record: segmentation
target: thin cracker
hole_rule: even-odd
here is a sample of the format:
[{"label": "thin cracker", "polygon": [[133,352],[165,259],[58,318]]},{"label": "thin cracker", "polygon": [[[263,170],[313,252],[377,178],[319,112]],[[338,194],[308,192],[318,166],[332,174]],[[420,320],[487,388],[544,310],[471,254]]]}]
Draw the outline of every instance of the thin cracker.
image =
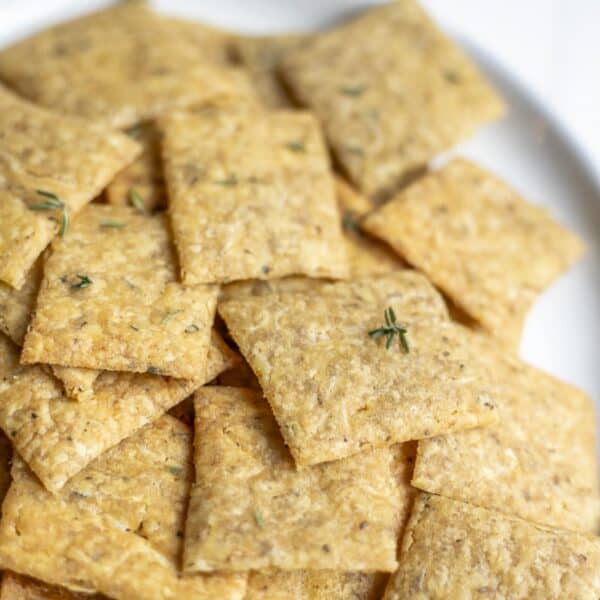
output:
[{"label": "thin cracker", "polygon": [[420,494],[417,499],[402,545],[399,569],[391,578],[384,600],[405,600],[413,598],[426,598],[433,600],[452,598],[524,598],[554,600],[566,598],[593,599],[600,595],[600,542],[599,538],[540,526],[442,497]]},{"label": "thin cracker", "polygon": [[496,177],[470,162],[457,158],[437,172],[430,174],[402,191],[391,201],[367,217],[361,224],[366,230],[386,241],[411,264],[422,271],[457,305],[478,322],[485,331],[513,347],[518,344],[523,321],[536,296],[581,255],[583,247],[581,240],[552,219],[545,209],[526,203],[521,196]]},{"label": "thin cracker", "polygon": [[[39,362],[84,368],[152,373],[190,379],[204,376],[211,328],[216,304],[217,289],[212,286],[183,287],[176,279],[176,264],[164,215],[148,216],[129,208],[94,204],[87,207],[73,225],[69,236],[55,244],[45,266],[44,276],[31,326],[25,338],[21,361],[28,364]],[[77,287],[81,282],[81,276],[90,278],[92,283],[82,289]],[[123,227],[105,227],[105,223],[119,223]]]},{"label": "thin cracker", "polygon": [[0,561],[12,570],[78,591],[99,592],[117,599],[163,600],[167,598],[242,599],[245,591],[245,575],[180,576],[177,570],[181,543],[180,536],[192,474],[191,453],[191,434],[188,428],[171,417],[165,416],[97,459],[57,494],[51,494],[40,485],[19,458],[13,465],[13,483],[5,500],[3,517],[0,526]]},{"label": "thin cracker", "polygon": [[347,276],[347,265],[327,153],[317,121],[307,113],[284,111],[252,114],[223,110],[193,116],[177,114],[163,120],[163,154],[169,197],[169,210],[184,283],[224,282],[241,279],[268,279],[294,274],[337,278]]},{"label": "thin cracker", "polygon": [[[256,374],[297,464],[303,466],[341,458],[374,447],[422,438],[486,424],[495,420],[493,388],[480,377],[475,359],[461,329],[448,321],[444,301],[423,277],[412,271],[400,271],[392,274],[345,283],[330,284],[318,291],[274,294],[219,303],[219,311],[244,356]],[[402,352],[397,338],[392,348],[386,349],[384,340],[370,339],[368,332],[381,326],[388,306],[394,309],[399,322],[406,324],[410,353]]]},{"label": "thin cracker", "polygon": [[90,594],[74,592],[59,586],[54,586],[41,581],[26,577],[7,571],[2,576],[2,581],[0,589],[0,600],[105,600],[106,597],[96,594]]}]

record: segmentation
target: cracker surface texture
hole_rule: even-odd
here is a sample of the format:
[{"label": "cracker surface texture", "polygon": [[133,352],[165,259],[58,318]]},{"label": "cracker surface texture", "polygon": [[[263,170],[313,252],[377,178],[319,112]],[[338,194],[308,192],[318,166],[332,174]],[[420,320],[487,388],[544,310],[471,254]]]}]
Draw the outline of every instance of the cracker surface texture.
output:
[{"label": "cracker surface texture", "polygon": [[165,416],[103,455],[54,495],[44,489],[32,475],[22,460],[16,459],[13,466],[13,482],[4,503],[0,532],[0,559],[6,568],[76,591],[99,592],[117,600],[143,599],[156,600],[183,598],[242,600],[247,577],[241,574],[180,576],[178,569],[185,510],[192,474],[192,441],[190,429],[172,417]]},{"label": "cracker surface texture", "polygon": [[567,598],[594,600],[600,595],[600,540],[595,536],[588,536],[539,526],[519,519],[506,517],[498,513],[438,496],[422,494],[417,498],[402,544],[399,569],[390,579],[384,600],[468,598],[520,598],[534,600],[557,600]]},{"label": "cracker surface texture", "polygon": [[241,279],[264,279],[300,274],[316,277],[342,278],[348,275],[345,251],[327,153],[317,120],[307,113],[286,111],[250,114],[237,111],[224,110],[192,115],[177,114],[162,120],[164,134],[163,153],[169,198],[169,211],[184,284],[223,282]]},{"label": "cracker surface texture", "polygon": [[99,594],[91,594],[74,592],[59,586],[54,586],[47,583],[7,571],[3,573],[0,589],[0,600],[106,600],[106,597]]},{"label": "cracker surface texture", "polygon": [[213,286],[182,286],[177,280],[175,260],[164,215],[148,216],[128,207],[107,206],[94,204],[87,207],[72,226],[70,235],[54,244],[52,253],[47,262],[32,324],[26,336],[21,360],[25,363],[40,362],[66,366],[167,375],[191,380],[203,377],[206,371],[207,355],[218,290]]},{"label": "cracker surface texture", "polygon": [[368,196],[379,196],[388,192],[425,165],[434,156],[469,135],[480,125],[499,116],[503,109],[503,104],[462,51],[440,31],[414,0],[400,0],[369,11],[357,19],[327,32],[313,36],[309,43],[287,53],[282,59],[281,72],[297,100],[315,111],[324,124],[329,141],[339,162],[355,184]]}]

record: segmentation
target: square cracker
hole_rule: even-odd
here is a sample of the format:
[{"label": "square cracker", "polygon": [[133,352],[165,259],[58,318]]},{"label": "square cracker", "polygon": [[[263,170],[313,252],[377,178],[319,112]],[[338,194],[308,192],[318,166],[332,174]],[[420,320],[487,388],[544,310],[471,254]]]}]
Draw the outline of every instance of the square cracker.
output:
[{"label": "square cracker", "polygon": [[56,242],[45,266],[43,279],[31,325],[25,339],[21,360],[25,363],[44,363],[96,369],[129,371],[168,375],[188,379],[203,377],[206,369],[207,354],[218,289],[213,286],[184,287],[177,281],[176,264],[165,215],[147,216],[131,208],[95,204],[87,207],[72,226],[69,236]]},{"label": "square cracker", "polygon": [[500,400],[498,404],[498,422],[487,427],[437,437],[419,442],[418,456],[412,483],[415,487],[542,523],[567,529],[597,532],[600,524],[600,498],[596,452],[595,416],[593,402],[582,392],[524,363],[517,358],[498,351],[489,340],[480,335],[471,334],[471,345],[488,372],[487,378],[496,383]]},{"label": "square cracker", "polygon": [[[255,372],[298,467],[346,457],[369,448],[417,439],[487,424],[495,420],[494,391],[479,375],[475,360],[460,328],[449,322],[443,300],[424,278],[413,271],[400,271],[392,274],[345,283],[337,283],[309,293],[283,293],[230,300],[219,305],[219,310],[242,353]],[[399,321],[406,324],[410,353],[402,352],[396,339],[392,348],[386,349],[384,340],[370,339],[368,332],[382,325],[384,312],[388,306],[393,307]]]},{"label": "square cracker", "polygon": [[211,345],[209,369],[202,379],[191,382],[152,375],[109,372],[100,373],[88,398],[76,403],[66,396],[60,384],[39,366],[25,367],[19,365],[17,348],[4,336],[0,336],[0,426],[10,438],[22,457],[48,489],[55,491],[64,486],[65,482],[102,453],[156,419],[191,393],[196,387],[210,380],[232,364],[229,356],[223,353],[224,342],[214,333],[216,343]]},{"label": "square cracker", "polygon": [[402,472],[410,467],[400,447],[371,450],[347,459],[298,471],[286,447],[267,403],[258,392],[241,388],[205,387],[195,395],[195,464],[196,482],[192,489],[186,524],[183,566],[184,572],[281,568],[286,570],[317,569],[388,571],[396,566],[396,538],[411,497],[409,486],[402,479]]},{"label": "square cracker", "polygon": [[465,54],[441,32],[414,0],[400,0],[368,11],[364,15],[337,28],[315,36],[306,45],[286,53],[281,62],[282,74],[298,100],[315,111],[324,124],[329,141],[338,160],[353,182],[368,196],[381,195],[395,187],[410,175],[424,166],[433,156],[471,134],[481,124],[499,116],[503,109],[502,103]]},{"label": "square cracker", "polygon": [[55,115],[22,99],[0,85],[0,280],[15,288],[20,288],[24,283],[27,272],[55,234],[61,229],[60,224],[63,218],[63,209],[37,210],[31,207],[42,204],[49,199],[39,195],[38,189],[58,197],[71,217],[101,192],[114,175],[133,160],[140,152],[139,145],[123,134],[108,132],[96,125]]},{"label": "square cracker", "polygon": [[316,118],[307,113],[286,111],[243,113],[225,110],[193,115],[176,114],[162,120],[164,165],[169,197],[169,210],[184,283],[224,282],[241,279],[267,279],[293,274],[337,278],[347,276],[347,263],[327,153]]},{"label": "square cracker", "polygon": [[236,600],[243,598],[246,576],[241,574],[180,576],[178,566],[181,549],[181,535],[192,472],[192,439],[190,429],[172,417],[165,416],[105,453],[54,495],[41,486],[20,458],[13,465],[13,482],[5,500],[0,528],[0,561],[11,570],[77,591],[99,592],[118,600],[157,600],[185,598]]},{"label": "square cracker", "polygon": [[239,74],[233,69],[224,67],[221,59],[215,60],[212,42],[201,43],[200,25],[183,24],[179,20],[163,18],[138,2],[129,2],[49,28],[18,43],[0,53],[0,76],[23,95],[55,111],[87,118],[105,127],[124,128],[153,118],[166,111],[224,97],[234,97],[245,93],[245,86],[240,87]]},{"label": "square cracker", "polygon": [[517,193],[496,177],[468,161],[455,159],[439,171],[427,176],[408,187],[388,203],[368,216],[361,224],[368,231],[386,241],[411,264],[422,271],[465,312],[478,322],[486,332],[513,346],[519,338],[523,321],[536,296],[581,255],[583,247],[581,240],[552,219],[543,208],[528,204]]},{"label": "square cracker", "polygon": [[417,498],[402,544],[399,569],[391,577],[383,600],[406,600],[414,598],[436,600],[451,598],[521,598],[555,600],[567,598],[592,599],[600,597],[600,540],[596,537],[548,528],[442,497],[420,494]]},{"label": "square cracker", "polygon": [[98,594],[91,594],[74,592],[59,586],[54,586],[47,583],[7,571],[3,573],[0,591],[0,600],[106,600],[106,597]]}]

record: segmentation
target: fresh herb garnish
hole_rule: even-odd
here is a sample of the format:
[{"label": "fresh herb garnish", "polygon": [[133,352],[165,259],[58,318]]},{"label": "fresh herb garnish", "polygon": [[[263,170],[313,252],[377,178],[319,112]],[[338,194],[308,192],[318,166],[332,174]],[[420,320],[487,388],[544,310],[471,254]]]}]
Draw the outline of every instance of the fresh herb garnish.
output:
[{"label": "fresh herb garnish", "polygon": [[238,179],[235,175],[231,175],[226,178],[221,180],[216,180],[214,183],[218,185],[227,186],[234,186],[238,184],[239,183]]},{"label": "fresh herb garnish", "polygon": [[349,153],[358,156],[364,156],[364,151],[362,148],[355,146],[349,146],[346,148]]},{"label": "fresh herb garnish", "polygon": [[100,222],[100,227],[105,228],[122,228],[126,226],[126,223],[118,221],[109,220]]},{"label": "fresh herb garnish", "polygon": [[77,274],[76,277],[78,278],[79,282],[71,285],[71,288],[76,289],[83,289],[89,287],[94,282],[86,275]]},{"label": "fresh herb garnish", "polygon": [[291,151],[300,153],[301,152],[305,152],[306,150],[305,144],[302,142],[297,140],[295,141],[291,141],[286,144],[286,147]]},{"label": "fresh herb garnish", "polygon": [[138,191],[134,188],[129,188],[128,195],[129,200],[132,206],[138,211],[145,214],[145,207],[144,202],[141,196]]},{"label": "fresh herb garnish", "polygon": [[406,339],[407,329],[401,325],[397,323],[396,316],[392,307],[388,307],[384,312],[385,325],[381,327],[368,332],[368,335],[375,340],[382,336],[386,336],[386,349],[390,348],[396,335],[398,335],[399,341],[399,346],[406,354],[410,351],[407,338]]},{"label": "fresh herb garnish", "polygon": [[264,525],[264,520],[261,512],[257,510],[254,513],[254,518],[256,525],[261,529]]},{"label": "fresh herb garnish", "polygon": [[443,72],[444,79],[445,78],[449,83],[456,84],[460,83],[460,79],[459,75],[455,72],[450,70],[447,70]]},{"label": "fresh herb garnish", "polygon": [[48,199],[44,201],[36,204],[28,206],[31,210],[40,211],[62,209],[62,220],[60,230],[61,237],[65,236],[68,230],[70,220],[68,210],[66,206],[54,193],[43,190],[36,190],[37,194]]},{"label": "fresh herb garnish", "polygon": [[167,312],[163,318],[161,322],[162,324],[166,323],[172,319],[170,318],[183,311],[180,309],[175,309]]},{"label": "fresh herb garnish", "polygon": [[159,375],[160,374],[160,370],[158,367],[152,366],[148,366],[146,373],[155,375]]},{"label": "fresh herb garnish", "polygon": [[348,96],[353,97],[357,97],[363,94],[366,88],[362,85],[350,85],[348,86],[344,86],[340,87],[338,91],[342,94]]},{"label": "fresh herb garnish", "polygon": [[193,324],[189,324],[185,329],[185,333],[193,333],[199,331],[200,329],[197,325]]},{"label": "fresh herb garnish", "polygon": [[183,468],[178,466],[169,466],[168,469],[170,473],[174,474],[178,474],[182,472],[183,470]]},{"label": "fresh herb garnish", "polygon": [[344,230],[353,232],[358,233],[359,231],[359,226],[355,216],[352,211],[346,211],[343,216],[342,221],[342,225]]}]

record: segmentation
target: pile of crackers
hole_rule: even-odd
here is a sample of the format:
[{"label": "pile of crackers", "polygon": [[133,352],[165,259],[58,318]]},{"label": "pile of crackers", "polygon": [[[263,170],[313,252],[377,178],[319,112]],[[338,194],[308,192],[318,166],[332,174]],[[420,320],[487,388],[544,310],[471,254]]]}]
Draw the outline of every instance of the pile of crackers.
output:
[{"label": "pile of crackers", "polygon": [[503,102],[462,51],[445,36],[413,0],[396,0],[314,35],[251,38],[158,14],[140,2],[123,3],[36,34],[0,52],[0,383],[1,600],[75,598],[265,600],[452,598],[599,598],[600,590],[599,498],[593,404],[586,394],[523,362],[517,352],[526,315],[537,296],[584,252],[580,239],[489,171],[445,152],[503,113]]}]

